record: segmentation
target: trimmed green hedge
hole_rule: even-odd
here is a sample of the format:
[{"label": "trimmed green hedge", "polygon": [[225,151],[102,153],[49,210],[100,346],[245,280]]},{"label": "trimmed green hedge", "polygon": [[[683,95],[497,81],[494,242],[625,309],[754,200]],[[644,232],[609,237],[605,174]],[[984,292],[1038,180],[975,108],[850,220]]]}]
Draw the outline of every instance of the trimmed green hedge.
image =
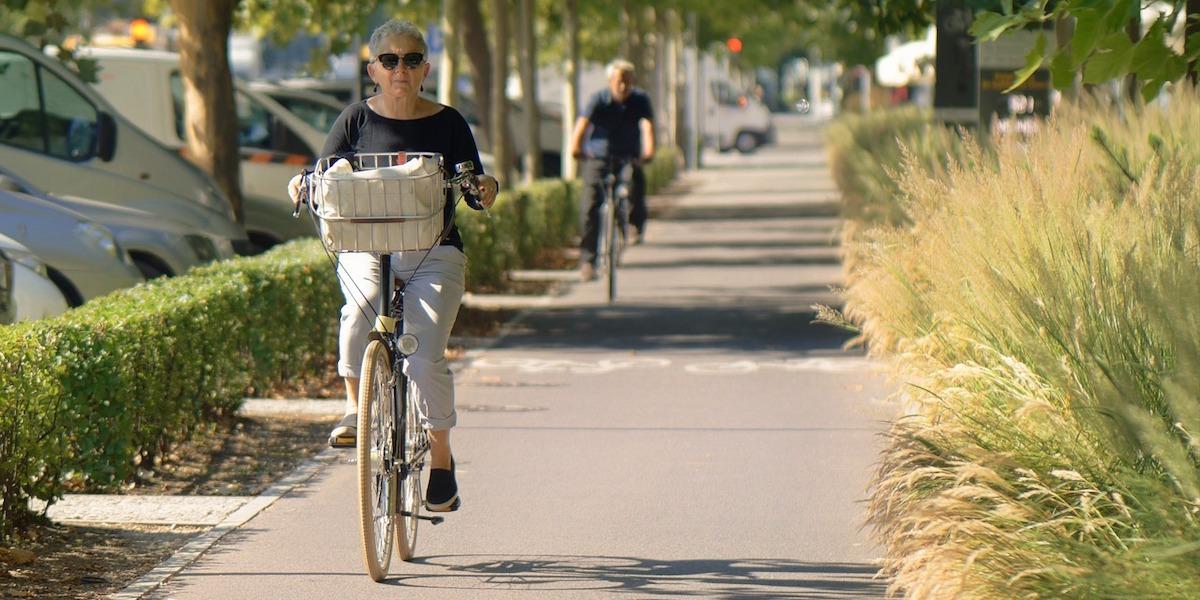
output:
[{"label": "trimmed green hedge", "polygon": [[325,256],[314,240],[285,244],[260,257],[235,259],[197,269],[185,276],[158,280],[100,298],[56,318],[0,328],[0,463],[0,535],[7,535],[28,521],[27,498],[58,499],[69,480],[96,488],[111,488],[131,476],[136,464],[153,459],[158,451],[190,434],[203,424],[235,410],[248,388],[260,388],[289,374],[312,369],[334,344],[340,295]]},{"label": "trimmed green hedge", "polygon": [[[179,277],[157,280],[100,298],[56,318],[0,327],[0,510],[0,540],[30,523],[29,498],[56,501],[71,482],[92,489],[113,489],[171,445],[236,410],[248,390],[260,390],[295,375],[315,370],[336,345],[337,313],[342,302],[330,260],[315,238],[283,244],[260,256],[238,258],[199,268]],[[469,256],[468,290],[500,283],[508,270],[526,266],[545,249],[567,245],[579,235],[579,184],[549,179],[503,194],[488,215],[460,207],[460,227]],[[666,152],[648,170],[658,187],[674,176],[674,155]]]}]

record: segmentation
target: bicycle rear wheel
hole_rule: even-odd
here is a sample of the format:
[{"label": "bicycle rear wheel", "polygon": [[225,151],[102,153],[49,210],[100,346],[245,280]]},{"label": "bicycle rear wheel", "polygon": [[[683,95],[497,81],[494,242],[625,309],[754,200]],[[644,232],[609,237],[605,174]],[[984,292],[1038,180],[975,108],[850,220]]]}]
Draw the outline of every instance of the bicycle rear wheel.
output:
[{"label": "bicycle rear wheel", "polygon": [[393,374],[389,353],[382,342],[373,339],[367,346],[360,375],[356,453],[358,468],[360,527],[366,566],[370,577],[377,582],[385,579],[390,564],[392,540],[395,532],[394,508],[395,504],[396,474],[393,465],[395,416],[393,412]]},{"label": "bicycle rear wheel", "polygon": [[398,521],[399,525],[396,537],[396,549],[401,560],[408,561],[412,559],[415,552],[420,509],[423,501],[422,496],[421,475],[428,449],[428,441],[419,419],[417,407],[417,388],[405,375],[401,374],[402,380],[398,386],[403,400],[399,425],[400,438],[403,444],[402,460],[404,464],[400,469],[398,475]]}]

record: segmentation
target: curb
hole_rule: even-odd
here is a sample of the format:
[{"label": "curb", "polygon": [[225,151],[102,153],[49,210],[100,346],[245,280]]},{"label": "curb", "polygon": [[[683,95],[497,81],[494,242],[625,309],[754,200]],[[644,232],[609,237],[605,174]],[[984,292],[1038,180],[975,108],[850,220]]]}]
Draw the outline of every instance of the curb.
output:
[{"label": "curb", "polygon": [[281,480],[230,514],[220,523],[209,530],[194,537],[172,555],[158,564],[149,572],[119,591],[107,596],[114,600],[139,600],[159,588],[171,578],[190,565],[228,533],[240,527],[299,485],[307,481],[326,465],[336,459],[340,452],[332,448],[328,448],[304,462]]},{"label": "curb", "polygon": [[[171,578],[193,563],[227,534],[239,528],[293,489],[311,478],[319,471],[341,454],[337,449],[328,448],[303,463],[282,479],[229,515],[220,523],[209,530],[196,536],[150,571],[121,590],[107,596],[112,600],[140,600],[161,587]],[[515,316],[502,325],[496,335],[486,339],[479,347],[469,350],[461,360],[455,362],[450,368],[456,373],[469,367],[478,355],[494,347],[502,340],[532,312],[541,306],[530,306],[520,309]]]}]

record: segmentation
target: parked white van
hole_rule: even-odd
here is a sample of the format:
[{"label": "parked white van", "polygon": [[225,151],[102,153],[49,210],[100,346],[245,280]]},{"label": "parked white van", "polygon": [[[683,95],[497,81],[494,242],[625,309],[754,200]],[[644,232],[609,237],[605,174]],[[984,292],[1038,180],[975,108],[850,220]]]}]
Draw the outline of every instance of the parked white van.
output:
[{"label": "parked white van", "polygon": [[[324,143],[326,132],[320,132],[267,96],[236,80],[235,97],[241,153],[241,175],[246,229],[252,243],[262,250],[287,239],[315,234],[308,220],[291,218],[292,204],[286,193],[287,182],[303,168],[312,166]],[[78,55],[96,60],[100,68],[99,81],[93,86],[127,118],[161,143],[177,151],[185,147],[183,84],[178,54],[160,51],[110,48],[85,48]]]},{"label": "parked white van", "polygon": [[0,33],[0,157],[0,163],[48,193],[79,196],[156,213],[183,223],[218,240],[218,258],[232,257],[236,247],[246,245],[245,230],[235,222],[227,200],[206,174],[150,138],[122,117],[104,98],[58,61],[20,39]]}]

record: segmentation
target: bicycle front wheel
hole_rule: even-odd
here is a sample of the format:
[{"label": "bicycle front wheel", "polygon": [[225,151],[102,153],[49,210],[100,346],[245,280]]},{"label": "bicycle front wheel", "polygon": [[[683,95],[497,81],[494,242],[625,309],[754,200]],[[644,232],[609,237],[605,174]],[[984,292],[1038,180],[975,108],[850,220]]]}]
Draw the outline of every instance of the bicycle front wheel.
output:
[{"label": "bicycle front wheel", "polygon": [[399,426],[400,438],[403,444],[402,466],[399,471],[398,488],[399,511],[398,530],[396,537],[397,552],[401,560],[408,561],[413,558],[415,551],[420,508],[422,504],[421,475],[428,449],[428,439],[419,419],[416,386],[404,375],[400,374],[401,380],[397,388],[403,401],[401,408]]},{"label": "bicycle front wheel", "polygon": [[374,581],[381,581],[386,577],[390,562],[392,541],[395,530],[394,514],[396,482],[394,463],[395,421],[393,395],[394,376],[388,351],[382,342],[373,339],[367,347],[360,376],[356,454],[358,467],[360,526],[367,572]]},{"label": "bicycle front wheel", "polygon": [[605,250],[606,254],[605,258],[608,293],[608,299],[610,303],[616,300],[616,271],[619,259],[620,229],[614,204],[611,199],[606,204],[606,220],[608,224],[606,232]]}]

